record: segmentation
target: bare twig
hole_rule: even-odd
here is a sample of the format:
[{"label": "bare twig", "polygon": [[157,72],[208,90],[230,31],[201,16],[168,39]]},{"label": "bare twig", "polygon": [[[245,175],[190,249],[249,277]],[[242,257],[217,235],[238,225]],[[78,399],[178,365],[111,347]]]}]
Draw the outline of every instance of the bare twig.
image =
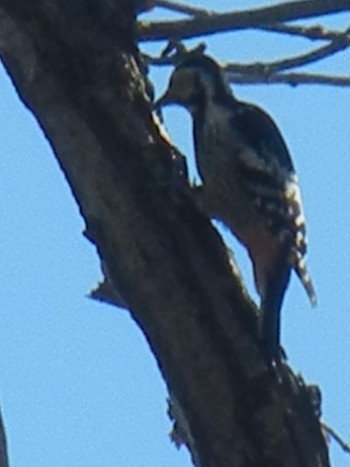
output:
[{"label": "bare twig", "polygon": [[341,87],[350,87],[350,77],[346,76],[337,76],[306,73],[280,73],[268,76],[258,75],[248,75],[229,74],[228,78],[231,83],[242,84],[285,84],[295,86],[305,84],[338,86]]},{"label": "bare twig", "polygon": [[[271,32],[290,35],[303,37],[312,40],[336,40],[341,38],[344,33],[338,31],[326,30],[322,25],[304,26],[288,25],[281,23],[275,23],[277,24],[254,26],[258,29]],[[164,8],[176,12],[186,14],[193,17],[219,15],[220,13],[212,10],[184,5],[170,0],[156,0],[153,6]]]},{"label": "bare twig", "polygon": [[350,5],[349,0],[334,0],[331,2],[325,2],[310,0],[301,0],[288,2],[274,6],[265,8],[253,9],[229,13],[205,15],[201,15],[193,19],[174,21],[168,21],[152,23],[142,22],[139,26],[139,40],[152,41],[187,38],[203,35],[208,35],[231,30],[237,30],[245,28],[255,28],[264,24],[267,25],[275,23],[332,14],[341,12],[350,11]]},{"label": "bare twig", "polygon": [[336,441],[343,450],[345,452],[349,454],[350,454],[350,445],[349,443],[344,441],[335,431],[335,430],[323,422],[322,423],[322,427],[328,435]]},{"label": "bare twig", "polygon": [[186,14],[193,17],[208,16],[215,13],[212,11],[205,9],[193,7],[182,4],[169,0],[155,0],[155,6],[167,9],[176,12]]},{"label": "bare twig", "polygon": [[328,57],[346,49],[350,46],[350,38],[344,35],[343,40],[335,41],[307,53],[268,63],[264,63],[260,62],[246,65],[238,65],[232,64],[225,67],[225,71],[244,73],[263,74],[268,77],[274,73],[293,68],[304,66]]},{"label": "bare twig", "polygon": [[[288,25],[281,23],[275,23],[277,24],[254,26],[258,29],[270,32],[302,37],[311,40],[330,40],[332,41],[342,39],[344,33],[339,31],[327,30],[322,25],[304,26]],[[202,8],[194,7],[185,5],[169,0],[157,0],[154,2],[154,6],[163,8],[195,17],[207,17],[220,14],[219,12]],[[348,31],[344,34],[348,36]]]},{"label": "bare twig", "polygon": [[342,40],[336,41],[330,43],[325,46],[318,48],[308,53],[292,58],[282,60],[272,65],[272,68],[276,70],[280,70],[293,68],[303,66],[328,57],[337,53],[344,50],[349,47],[350,43],[350,36],[346,40]]},{"label": "bare twig", "polygon": [[350,31],[343,32],[324,29],[321,25],[306,27],[308,26],[302,26],[288,25],[281,23],[276,23],[276,24],[256,26],[256,29],[276,33],[284,34],[301,37],[314,41],[317,40],[329,40],[333,41],[341,39],[344,37],[348,37]]}]

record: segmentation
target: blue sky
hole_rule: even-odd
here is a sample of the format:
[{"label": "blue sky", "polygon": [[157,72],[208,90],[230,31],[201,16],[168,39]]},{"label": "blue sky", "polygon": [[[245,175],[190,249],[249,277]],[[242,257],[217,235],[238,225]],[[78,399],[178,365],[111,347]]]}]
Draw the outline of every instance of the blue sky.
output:
[{"label": "blue sky", "polygon": [[[99,265],[94,248],[82,235],[83,223],[69,189],[47,142],[31,114],[21,104],[5,72],[0,69],[0,175],[0,212],[2,223],[0,234],[0,278],[2,325],[0,331],[0,401],[7,432],[11,467],[113,467],[156,466],[183,467],[192,465],[184,448],[179,451],[170,443],[168,434],[172,426],[166,415],[166,390],[154,359],[141,333],[126,311],[93,302],[85,296],[100,278]],[[350,309],[350,225],[349,206],[350,192],[349,123],[350,89],[315,86],[234,86],[237,97],[260,104],[275,118],[290,148],[301,182],[310,240],[308,263],[318,293],[319,305],[315,310],[310,308],[306,295],[294,276],[284,304],[282,338],[293,368],[301,373],[308,382],[320,384],[323,395],[323,419],[350,440],[350,407],[347,400],[350,389]],[[210,37],[208,52],[221,60],[243,61],[278,58],[315,45],[304,40],[268,38],[255,32],[240,33]],[[170,109],[165,112],[166,125],[175,143],[188,155],[193,176],[190,118],[181,110]],[[348,51],[306,70],[350,75],[350,57]],[[251,291],[250,266],[244,252],[225,231],[224,238],[233,248]],[[159,94],[165,87],[170,69],[163,68],[152,71]],[[332,462],[339,467],[347,466],[350,460],[332,443]],[[326,20],[329,27],[346,26],[349,14]],[[201,2],[212,8],[229,9],[233,2]],[[237,8],[260,5],[265,2],[242,1],[234,3]],[[154,52],[159,49],[159,45],[146,48]]]}]

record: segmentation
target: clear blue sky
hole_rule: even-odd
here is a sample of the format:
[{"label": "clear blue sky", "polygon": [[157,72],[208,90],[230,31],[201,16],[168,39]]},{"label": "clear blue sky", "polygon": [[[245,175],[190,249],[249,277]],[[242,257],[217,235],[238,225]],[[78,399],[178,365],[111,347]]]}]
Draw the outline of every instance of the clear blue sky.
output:
[{"label": "clear blue sky", "polygon": [[[166,390],[154,359],[142,335],[126,311],[94,303],[85,296],[101,277],[95,250],[81,234],[83,223],[69,189],[48,144],[31,114],[21,104],[5,72],[0,69],[0,175],[0,211],[2,227],[0,233],[0,279],[2,325],[0,329],[0,400],[8,438],[11,467],[81,467],[190,466],[189,456],[184,449],[177,451],[167,438],[171,425],[166,415]],[[350,89],[310,86],[291,88],[284,86],[235,86],[237,97],[260,104],[272,114],[284,134],[300,177],[309,230],[309,267],[318,292],[319,304],[316,310],[311,309],[304,292],[294,276],[285,303],[283,317],[283,342],[295,370],[300,371],[307,381],[319,384],[323,394],[323,419],[350,440],[350,365],[350,215],[349,211],[350,135],[349,123]],[[300,39],[279,40],[253,32],[210,37],[208,51],[221,60],[244,61],[276,58],[287,53],[296,53],[302,45],[309,49],[314,45]],[[183,111],[171,109],[165,113],[167,125],[174,141],[192,158],[190,119]],[[350,74],[350,52],[307,69],[324,72]],[[250,266],[243,252],[233,243],[243,273],[251,287]],[[332,443],[332,462],[339,467],[349,465],[349,458]],[[154,70],[158,93],[165,88],[169,69]],[[232,9],[232,1],[198,2],[213,8]],[[347,26],[349,15],[326,20],[329,26]],[[235,1],[235,7],[240,8],[267,3],[265,1]]]}]

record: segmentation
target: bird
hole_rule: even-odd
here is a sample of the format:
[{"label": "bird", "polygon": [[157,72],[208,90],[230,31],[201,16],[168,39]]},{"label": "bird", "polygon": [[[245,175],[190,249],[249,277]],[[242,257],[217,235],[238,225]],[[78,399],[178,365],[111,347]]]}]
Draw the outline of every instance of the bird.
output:
[{"label": "bird", "polygon": [[154,103],[157,110],[167,105],[178,105],[184,107],[192,116],[195,159],[202,184],[198,189],[198,203],[208,216],[223,223],[247,250],[252,262],[255,285],[260,299],[262,339],[269,359],[276,362],[281,356],[280,341],[281,309],[292,271],[298,276],[312,304],[316,304],[316,293],[306,265],[307,242],[305,220],[299,183],[288,148],[278,127],[270,115],[255,104],[244,102],[236,98],[219,63],[205,53],[189,53],[176,64],[171,74],[166,92]]}]

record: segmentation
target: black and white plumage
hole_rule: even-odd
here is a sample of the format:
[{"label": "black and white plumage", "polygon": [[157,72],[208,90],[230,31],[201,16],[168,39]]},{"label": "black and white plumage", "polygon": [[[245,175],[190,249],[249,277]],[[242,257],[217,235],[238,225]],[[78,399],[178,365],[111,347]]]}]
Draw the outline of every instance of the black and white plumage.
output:
[{"label": "black and white plumage", "polygon": [[284,295],[290,279],[290,272],[294,269],[301,281],[312,303],[316,303],[315,291],[306,268],[305,259],[307,245],[303,210],[299,186],[290,155],[279,129],[269,115],[257,106],[236,100],[218,64],[208,56],[200,54],[192,54],[179,63],[172,73],[167,91],[159,100],[157,105],[177,104],[186,108],[192,116],[195,151],[197,167],[203,182],[201,189],[201,205],[208,215],[223,222],[247,249],[253,264],[256,287],[261,299],[261,306],[263,313],[263,335],[271,358],[278,358],[279,348],[280,311]]}]

